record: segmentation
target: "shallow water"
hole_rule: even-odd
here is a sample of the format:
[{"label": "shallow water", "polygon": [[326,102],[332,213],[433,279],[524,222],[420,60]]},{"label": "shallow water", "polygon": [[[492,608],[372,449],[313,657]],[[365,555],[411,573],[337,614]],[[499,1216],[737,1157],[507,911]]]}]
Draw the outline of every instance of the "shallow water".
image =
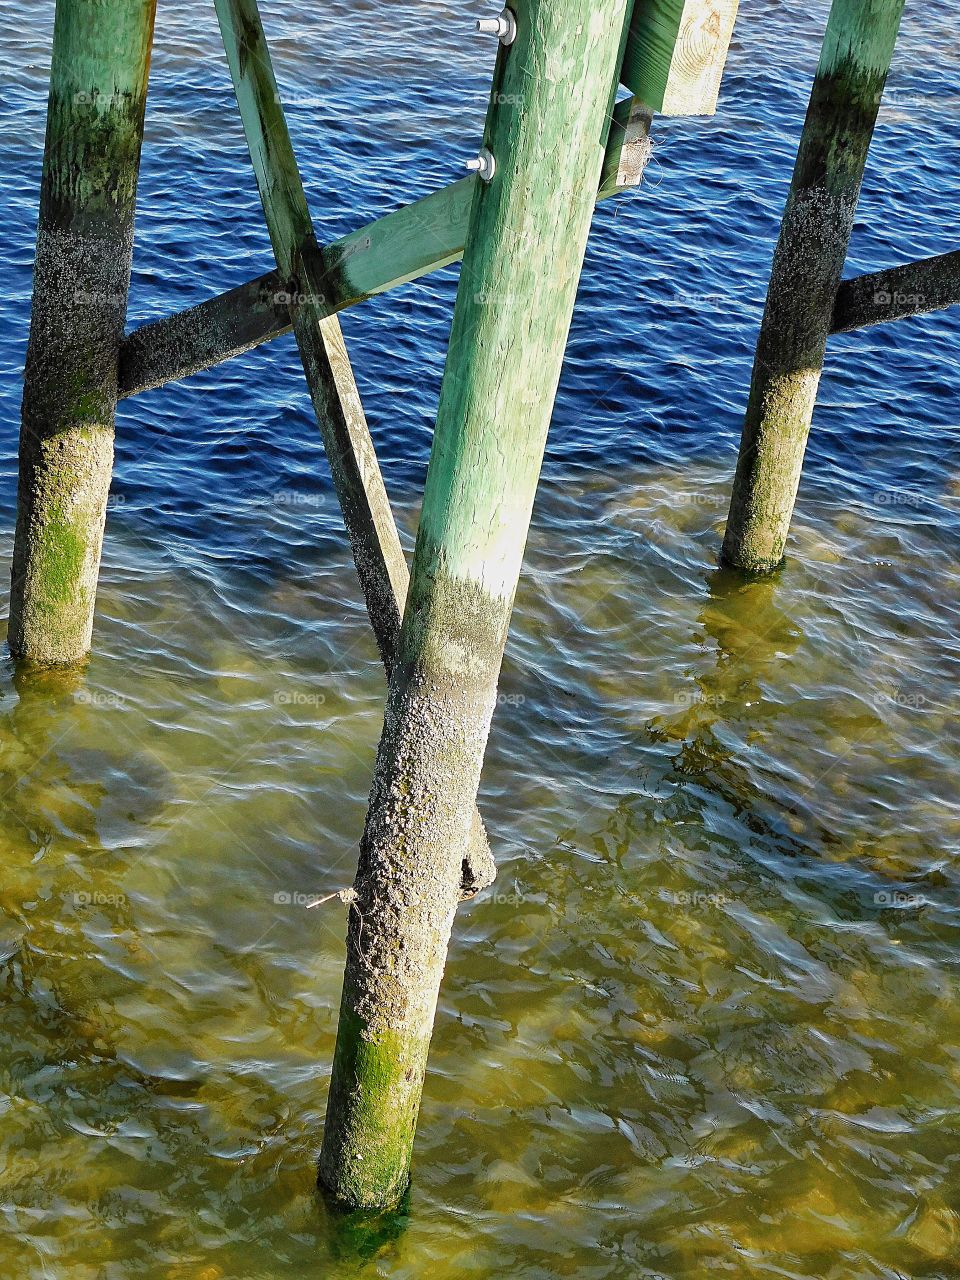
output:
[{"label": "shallow water", "polygon": [[[312,1192],[344,959],[342,906],[307,909],[303,899],[350,884],[382,713],[384,688],[291,339],[122,406],[94,655],[83,681],[2,675],[0,781],[6,869],[0,894],[1,1275],[88,1277],[478,1276],[936,1278],[960,1275],[957,1124],[960,1093],[958,724],[960,473],[956,313],[943,313],[833,342],[787,565],[773,580],[746,585],[715,568],[764,286],[827,7],[745,0],[717,118],[657,123],[657,153],[643,190],[598,210],[517,606],[480,801],[502,869],[495,889],[460,910],[443,991],[406,1215],[362,1230],[332,1223]],[[479,137],[493,51],[465,37],[479,6],[304,4],[274,0],[263,7],[315,214],[326,239],[455,178]],[[268,269],[271,260],[210,8],[161,3],[130,320],[157,316]],[[954,248],[959,123],[955,19],[939,6],[911,7],[872,157],[848,273]],[[458,273],[450,269],[343,317],[372,426],[406,534],[413,533]],[[0,382],[5,434],[0,507],[3,560],[12,544],[19,375],[25,346],[52,4],[10,0],[0,52],[4,234]]]}]

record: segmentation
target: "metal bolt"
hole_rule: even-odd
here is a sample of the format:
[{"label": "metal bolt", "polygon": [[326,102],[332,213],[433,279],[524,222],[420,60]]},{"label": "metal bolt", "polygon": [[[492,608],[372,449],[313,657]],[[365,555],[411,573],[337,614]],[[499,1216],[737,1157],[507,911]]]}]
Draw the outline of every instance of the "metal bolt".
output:
[{"label": "metal bolt", "polygon": [[477,20],[476,29],[479,34],[485,34],[496,35],[503,46],[510,46],[517,37],[517,25],[515,16],[511,10],[504,8],[500,15],[495,18]]},{"label": "metal bolt", "polygon": [[476,158],[469,159],[465,162],[465,166],[468,171],[477,173],[484,182],[491,181],[496,171],[496,164],[494,156],[487,148],[482,148],[480,152]]}]

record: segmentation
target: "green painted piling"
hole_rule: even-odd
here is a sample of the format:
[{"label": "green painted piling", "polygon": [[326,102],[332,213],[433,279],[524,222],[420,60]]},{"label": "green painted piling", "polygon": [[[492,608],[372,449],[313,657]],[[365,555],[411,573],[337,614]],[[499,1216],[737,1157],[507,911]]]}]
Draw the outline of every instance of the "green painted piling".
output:
[{"label": "green painted piling", "polygon": [[845,262],[866,160],[899,28],[904,0],[834,0],[803,130],[791,188],[776,249],[756,355],[722,555],[724,563],[752,572],[768,572],[782,560],[795,500],[841,274]]},{"label": "green painted piling", "polygon": [[405,1189],[436,1005],[458,896],[459,860],[476,794],[512,604],[601,169],[628,8],[622,0],[523,0],[516,5],[518,39],[500,52],[484,141],[498,165],[492,182],[478,187],[471,214],[398,658],[391,684],[349,922],[346,972],[320,1167],[321,1183],[339,1204],[353,1208],[390,1205]]},{"label": "green painted piling", "polygon": [[57,0],[34,278],[33,311],[26,363],[20,439],[18,512],[13,562],[8,640],[12,656],[40,664],[70,664],[82,659],[89,650],[113,453],[113,423],[117,394],[117,360],[124,326],[131,265],[135,203],[156,0]]}]

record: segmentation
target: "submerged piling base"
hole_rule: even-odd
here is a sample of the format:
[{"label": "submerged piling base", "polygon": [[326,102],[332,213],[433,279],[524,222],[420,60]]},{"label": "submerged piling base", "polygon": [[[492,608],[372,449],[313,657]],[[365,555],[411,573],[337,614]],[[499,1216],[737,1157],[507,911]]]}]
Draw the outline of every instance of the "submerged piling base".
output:
[{"label": "submerged piling base", "polygon": [[113,467],[113,432],[111,426],[91,424],[65,431],[52,440],[33,441],[21,451],[20,498],[12,576],[11,610],[8,640],[11,656],[43,665],[72,664],[84,658],[91,644],[95,601],[108,495]]},{"label": "submerged piling base", "polygon": [[[322,1185],[345,1208],[390,1206],[403,1194],[406,1186],[440,983],[460,892],[461,858],[478,786],[486,738],[496,696],[496,681],[510,604],[501,601],[492,634],[476,626],[476,591],[470,584],[448,582],[443,588],[449,602],[474,606],[454,612],[462,621],[449,630],[447,644],[434,647],[428,660],[403,669],[393,683],[355,885],[358,900],[350,908],[347,963],[319,1174]],[[465,665],[464,653],[476,655]]]}]

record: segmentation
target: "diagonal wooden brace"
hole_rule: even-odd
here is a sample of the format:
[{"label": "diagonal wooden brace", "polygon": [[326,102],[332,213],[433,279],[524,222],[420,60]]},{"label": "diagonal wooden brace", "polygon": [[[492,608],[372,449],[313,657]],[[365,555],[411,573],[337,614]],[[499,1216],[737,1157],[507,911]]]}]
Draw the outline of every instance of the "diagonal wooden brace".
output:
[{"label": "diagonal wooden brace", "polygon": [[[328,312],[323,267],[255,0],[216,0],[216,7],[238,103],[278,267],[284,280],[291,282],[289,312],[374,632],[388,678],[396,655],[409,574],[337,318]],[[463,861],[462,896],[468,898],[493,881],[496,871],[479,815],[475,809],[471,841]]]},{"label": "diagonal wooden brace", "polygon": [[855,277],[842,282],[838,291],[831,322],[831,333],[840,333],[946,308],[960,304],[960,252],[954,251],[880,271]]}]

